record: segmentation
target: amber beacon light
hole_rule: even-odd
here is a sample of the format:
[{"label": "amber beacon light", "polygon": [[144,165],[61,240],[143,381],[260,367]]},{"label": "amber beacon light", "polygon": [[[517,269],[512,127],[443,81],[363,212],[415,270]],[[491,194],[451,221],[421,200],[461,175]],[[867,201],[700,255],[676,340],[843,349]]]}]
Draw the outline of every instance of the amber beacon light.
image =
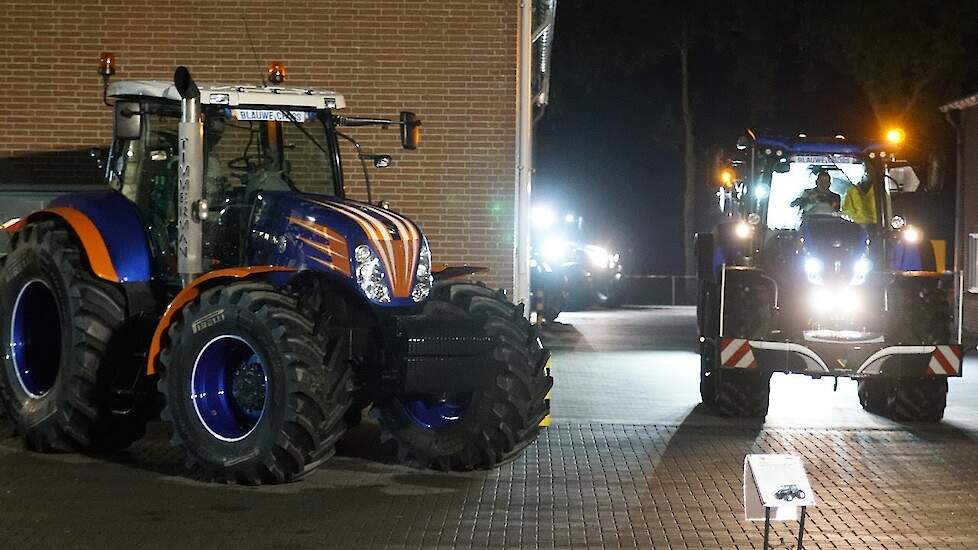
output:
[{"label": "amber beacon light", "polygon": [[287,69],[280,61],[274,61],[268,65],[267,72],[267,78],[269,82],[275,85],[281,84],[287,78]]}]

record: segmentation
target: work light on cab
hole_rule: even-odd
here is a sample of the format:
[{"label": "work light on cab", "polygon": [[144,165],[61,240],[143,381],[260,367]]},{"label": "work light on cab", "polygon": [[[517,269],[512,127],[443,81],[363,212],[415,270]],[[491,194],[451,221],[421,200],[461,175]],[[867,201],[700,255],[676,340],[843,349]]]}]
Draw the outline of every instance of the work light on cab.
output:
[{"label": "work light on cab", "polygon": [[899,145],[903,143],[906,139],[906,135],[905,131],[901,128],[897,127],[893,127],[888,130],[885,135],[887,142],[893,145]]},{"label": "work light on cab", "polygon": [[735,180],[735,173],[733,169],[729,168],[723,168],[719,173],[718,178],[720,183],[723,187],[728,188],[732,186]]}]

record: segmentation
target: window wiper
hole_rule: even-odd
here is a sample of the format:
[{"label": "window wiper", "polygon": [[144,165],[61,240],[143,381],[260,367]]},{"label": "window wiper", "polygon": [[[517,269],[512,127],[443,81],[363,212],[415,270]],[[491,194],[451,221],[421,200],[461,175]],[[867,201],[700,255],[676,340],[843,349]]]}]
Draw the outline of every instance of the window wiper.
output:
[{"label": "window wiper", "polygon": [[313,137],[309,131],[304,128],[301,123],[299,123],[292,113],[281,108],[277,109],[288,118],[290,122],[300,130],[305,136],[308,139],[322,152],[329,158],[329,152]]}]

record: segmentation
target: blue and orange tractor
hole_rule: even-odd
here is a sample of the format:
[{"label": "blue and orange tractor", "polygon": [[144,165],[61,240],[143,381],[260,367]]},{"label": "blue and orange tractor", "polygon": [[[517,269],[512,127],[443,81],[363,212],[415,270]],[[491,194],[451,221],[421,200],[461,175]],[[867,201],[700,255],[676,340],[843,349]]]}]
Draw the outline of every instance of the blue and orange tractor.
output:
[{"label": "blue and orange tractor", "polygon": [[104,59],[105,101],[114,107],[114,135],[106,166],[106,190],[61,196],[44,209],[5,224],[13,243],[0,276],[0,337],[7,349],[0,371],[0,398],[29,448],[94,450],[124,448],[144,434],[146,421],[159,411],[195,473],[204,479],[253,484],[297,480],[333,455],[337,439],[369,409],[400,462],[451,471],[490,468],[514,457],[535,439],[549,415],[549,354],[522,313],[502,292],[450,278],[468,270],[433,265],[427,239],[415,223],[385,206],[345,199],[340,140],[352,142],[366,178],[368,161],[380,168],[391,163],[389,155],[368,155],[342,128],[368,125],[399,128],[404,149],[417,147],[420,121],[407,111],[395,120],[341,115],[346,99],[335,92],[281,86],[282,67],[270,66],[271,85],[197,85],[186,68],[178,68],[172,81],[109,82],[113,60]]},{"label": "blue and orange tractor", "polygon": [[724,217],[712,232],[696,235],[699,293],[697,310],[701,358],[700,397],[723,415],[764,417],[768,408],[770,379],[773,372],[798,373],[814,376],[857,379],[859,400],[866,410],[901,420],[939,421],[944,415],[949,377],[961,376],[962,337],[959,307],[962,289],[960,273],[946,272],[943,241],[924,238],[920,227],[910,224],[898,205],[925,198],[919,172],[938,177],[940,170],[915,170],[894,142],[855,142],[842,136],[782,138],[750,135],[738,141],[739,157],[721,171],[719,197]]}]

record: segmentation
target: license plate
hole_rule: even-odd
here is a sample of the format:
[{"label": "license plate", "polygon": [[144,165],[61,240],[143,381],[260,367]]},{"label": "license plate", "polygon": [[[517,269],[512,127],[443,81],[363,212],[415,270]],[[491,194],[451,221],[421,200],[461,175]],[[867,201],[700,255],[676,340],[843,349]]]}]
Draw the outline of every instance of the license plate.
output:
[{"label": "license plate", "polygon": [[233,109],[232,114],[234,118],[240,121],[273,121],[286,122],[293,120],[300,123],[308,121],[313,119],[313,113],[305,111],[293,111],[285,112],[277,110],[262,110],[240,109]]}]

